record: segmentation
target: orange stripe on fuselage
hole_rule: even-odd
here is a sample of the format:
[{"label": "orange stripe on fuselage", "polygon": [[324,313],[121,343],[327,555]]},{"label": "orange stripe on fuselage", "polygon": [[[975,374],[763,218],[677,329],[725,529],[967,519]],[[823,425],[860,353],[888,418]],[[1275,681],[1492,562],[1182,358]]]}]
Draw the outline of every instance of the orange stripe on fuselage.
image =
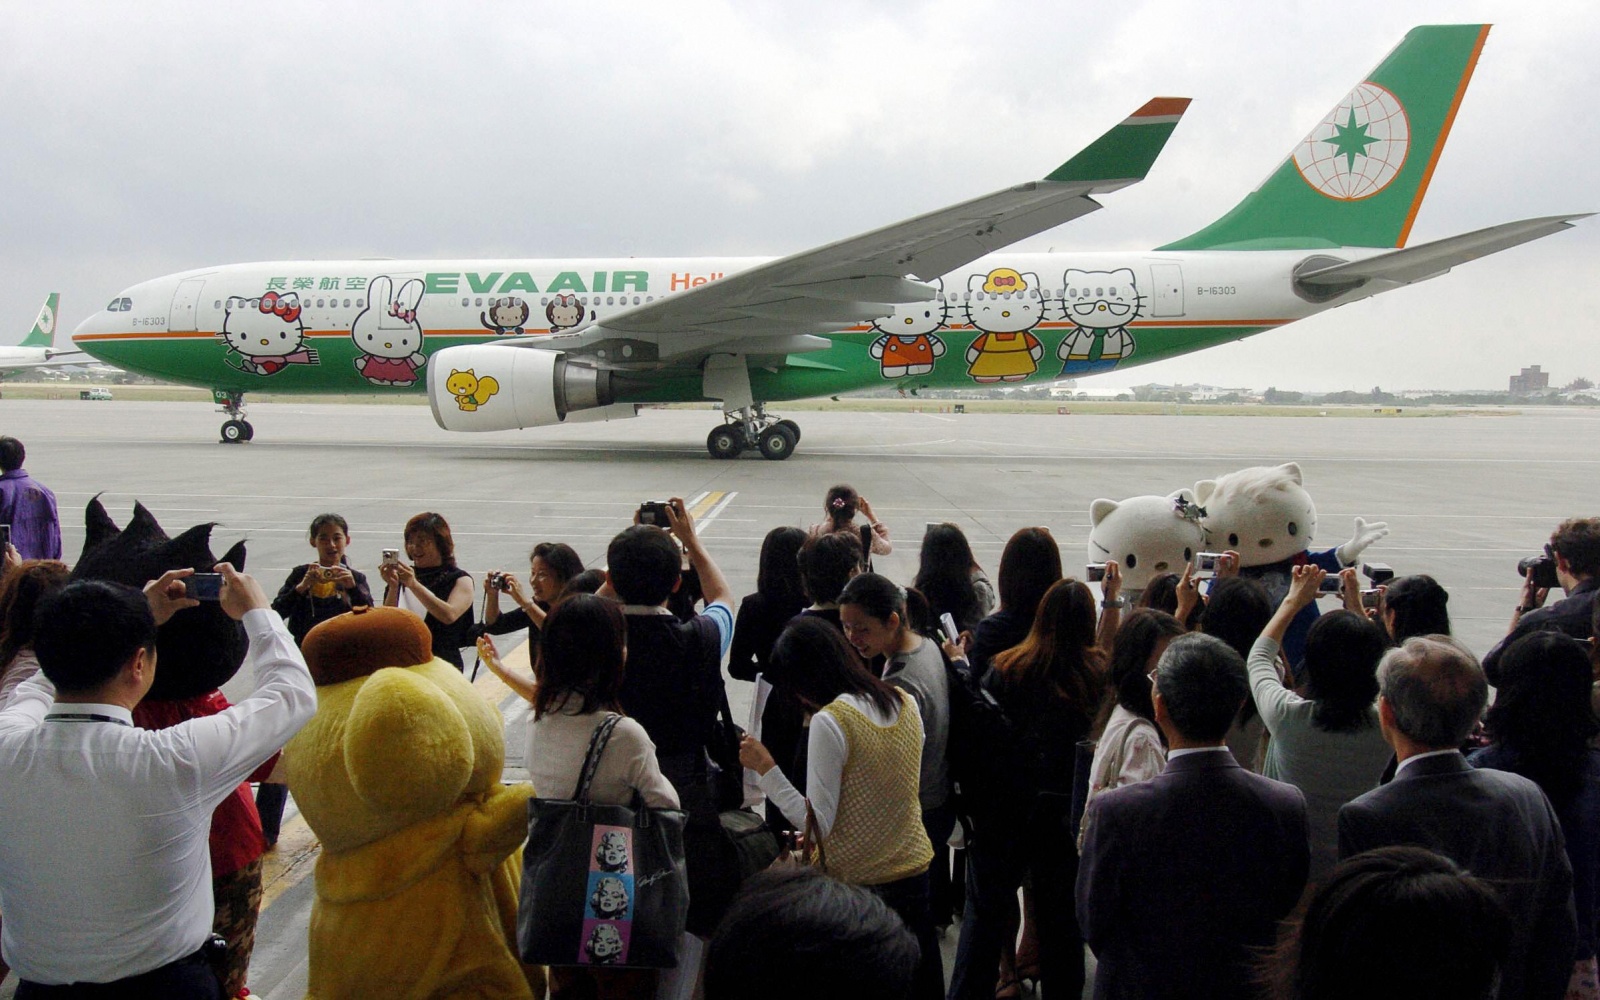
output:
[{"label": "orange stripe on fuselage", "polygon": [[[1231,319],[1201,320],[1155,319],[1131,322],[1123,325],[1136,328],[1191,328],[1249,326],[1274,326],[1292,323],[1293,319],[1280,318],[1276,319]],[[215,339],[219,335],[214,332],[133,331],[76,335],[71,339],[75,342],[130,340]],[[470,330],[424,330],[426,336],[462,338],[475,336],[487,340],[510,339],[486,331]],[[1064,321],[1050,321],[1038,324],[1034,329],[1078,329],[1077,324]],[[307,338],[349,337],[348,331],[308,331],[304,332]],[[875,328],[869,324],[842,328],[839,333],[873,333]],[[967,331],[980,329],[969,324],[952,324],[943,328],[950,331]],[[542,336],[553,332],[548,330],[527,330],[520,336]]]},{"label": "orange stripe on fuselage", "polygon": [[1491,27],[1485,24],[1481,29],[1438,136],[1434,144],[1431,155],[1413,201],[1403,223],[1396,246],[1405,247],[1411,230],[1447,139]]}]

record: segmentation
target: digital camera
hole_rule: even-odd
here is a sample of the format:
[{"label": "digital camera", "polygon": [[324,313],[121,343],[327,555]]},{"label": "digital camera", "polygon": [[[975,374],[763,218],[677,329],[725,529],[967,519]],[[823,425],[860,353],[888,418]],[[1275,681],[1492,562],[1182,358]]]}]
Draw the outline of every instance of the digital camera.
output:
[{"label": "digital camera", "polygon": [[1085,580],[1088,582],[1103,582],[1105,578],[1106,568],[1106,563],[1088,563],[1085,568]]},{"label": "digital camera", "polygon": [[507,581],[504,573],[496,572],[492,572],[487,575],[487,583],[494,589],[503,592],[509,591],[510,587]]},{"label": "digital camera", "polygon": [[638,523],[642,525],[651,525],[665,529],[671,527],[668,512],[671,506],[669,501],[650,500],[642,503],[638,509]]},{"label": "digital camera", "polygon": [[1560,586],[1556,571],[1556,562],[1552,555],[1547,553],[1522,559],[1517,564],[1518,573],[1529,580],[1535,587],[1543,589],[1553,589]]}]

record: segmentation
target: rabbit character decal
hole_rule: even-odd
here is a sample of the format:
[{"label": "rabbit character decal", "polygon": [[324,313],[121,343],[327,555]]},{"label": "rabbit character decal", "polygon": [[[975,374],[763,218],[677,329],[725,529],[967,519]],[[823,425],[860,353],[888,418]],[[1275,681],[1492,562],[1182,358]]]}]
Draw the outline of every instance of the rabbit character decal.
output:
[{"label": "rabbit character decal", "polygon": [[395,292],[390,276],[377,276],[370,282],[366,307],[352,323],[351,337],[360,354],[354,361],[356,369],[370,384],[382,386],[410,387],[418,381],[418,370],[427,362],[422,350],[424,335],[417,317],[417,309],[424,293],[424,283],[419,279],[409,279]]}]

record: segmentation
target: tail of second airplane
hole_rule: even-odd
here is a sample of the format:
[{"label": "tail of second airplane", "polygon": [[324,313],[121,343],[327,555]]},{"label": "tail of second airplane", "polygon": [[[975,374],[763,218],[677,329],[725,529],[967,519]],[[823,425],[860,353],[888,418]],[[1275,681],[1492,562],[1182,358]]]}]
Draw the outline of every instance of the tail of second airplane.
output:
[{"label": "tail of second airplane", "polygon": [[1330,248],[1335,246],[1392,247],[1404,246],[1486,38],[1490,25],[1418,26],[1302,140],[1271,175],[1231,211],[1198,232],[1167,245],[1161,250]]},{"label": "tail of second airplane", "polygon": [[49,294],[39,313],[35,323],[20,345],[26,347],[38,347],[47,348],[52,347],[57,323],[57,310],[60,293],[54,292]]}]

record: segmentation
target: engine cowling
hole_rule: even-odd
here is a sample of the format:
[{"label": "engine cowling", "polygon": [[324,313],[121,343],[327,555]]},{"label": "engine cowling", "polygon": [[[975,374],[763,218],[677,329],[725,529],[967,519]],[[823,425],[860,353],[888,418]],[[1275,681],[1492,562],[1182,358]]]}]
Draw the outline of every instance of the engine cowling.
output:
[{"label": "engine cowling", "polygon": [[491,431],[543,426],[562,422],[571,412],[609,406],[613,401],[610,373],[570,362],[563,353],[508,345],[472,345],[447,348],[429,356],[428,393],[435,421],[444,429],[454,431]]}]

